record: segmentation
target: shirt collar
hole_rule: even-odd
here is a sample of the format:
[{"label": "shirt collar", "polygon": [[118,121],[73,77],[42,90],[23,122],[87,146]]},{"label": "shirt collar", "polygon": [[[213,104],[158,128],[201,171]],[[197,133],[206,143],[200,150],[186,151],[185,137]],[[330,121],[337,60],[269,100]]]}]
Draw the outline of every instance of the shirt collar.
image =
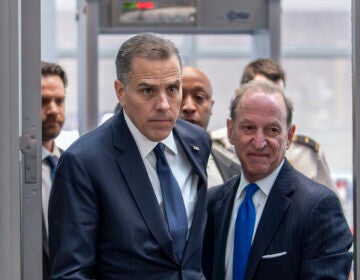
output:
[{"label": "shirt collar", "polygon": [[51,152],[42,145],[42,160],[44,160],[47,156],[51,155],[55,155],[58,158],[60,158],[61,153],[59,149],[56,145],[55,143],[54,146],[53,152]]},{"label": "shirt collar", "polygon": [[[158,143],[158,142],[154,142],[150,140],[139,131],[138,129],[128,116],[124,110],[123,110],[126,123],[136,143],[142,158],[143,159],[147,157],[149,153],[153,150]],[[177,154],[178,152],[175,142],[172,130],[169,135],[164,139],[160,141],[162,143],[169,149],[172,153]]]},{"label": "shirt collar", "polygon": [[268,196],[282,167],[284,163],[284,159],[279,166],[270,174],[266,177],[262,179],[255,182],[249,182],[245,176],[244,175],[243,171],[241,169],[241,177],[238,190],[236,195],[236,199],[240,199],[241,194],[247,185],[251,183],[256,183],[261,191],[267,196]]}]

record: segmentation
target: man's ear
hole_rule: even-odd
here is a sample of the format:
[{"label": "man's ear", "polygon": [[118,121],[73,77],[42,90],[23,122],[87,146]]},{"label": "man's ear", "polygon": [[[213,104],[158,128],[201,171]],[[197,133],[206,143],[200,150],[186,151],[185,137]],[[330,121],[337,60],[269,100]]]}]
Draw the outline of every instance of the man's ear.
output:
[{"label": "man's ear", "polygon": [[214,100],[211,100],[211,110],[210,115],[212,115],[212,112],[213,106],[215,102]]},{"label": "man's ear", "polygon": [[125,97],[125,88],[124,84],[120,81],[119,80],[115,80],[114,83],[114,88],[118,99],[120,104],[123,106],[121,107],[125,107],[126,100]]},{"label": "man's ear", "polygon": [[287,134],[287,144],[286,149],[289,149],[293,141],[295,133],[296,127],[294,123],[290,128]]},{"label": "man's ear", "polygon": [[226,121],[227,127],[228,139],[231,144],[234,145],[233,127],[233,123],[231,119],[228,118]]}]

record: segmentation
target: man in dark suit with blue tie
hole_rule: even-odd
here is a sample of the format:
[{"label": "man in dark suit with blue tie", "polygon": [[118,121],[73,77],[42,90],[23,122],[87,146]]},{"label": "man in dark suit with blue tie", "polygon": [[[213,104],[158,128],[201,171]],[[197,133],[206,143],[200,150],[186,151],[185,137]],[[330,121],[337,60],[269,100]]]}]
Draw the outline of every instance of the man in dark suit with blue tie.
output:
[{"label": "man in dark suit with blue tie", "polygon": [[291,166],[285,157],[286,150],[290,147],[296,127],[292,122],[293,105],[285,96],[281,88],[267,81],[253,81],[239,87],[230,107],[230,118],[227,122],[229,140],[234,146],[241,163],[241,174],[218,187],[208,190],[208,220],[204,237],[203,266],[204,274],[208,280],[233,280],[279,280],[331,279],[344,280],[348,278],[353,255],[348,251],[352,244],[352,236],[342,211],[340,203],[335,193],[324,186],[306,177]]},{"label": "man in dark suit with blue tie", "polygon": [[43,280],[50,280],[49,261],[48,234],[48,202],[55,171],[58,159],[63,151],[55,144],[55,139],[60,133],[65,120],[65,91],[68,82],[67,75],[64,69],[59,64],[43,61],[41,63],[41,93],[42,107],[41,111],[42,123],[42,223],[43,257]]},{"label": "man in dark suit with blue tie", "polygon": [[102,125],[79,139],[63,153],[58,165],[50,200],[49,221],[50,234],[49,238],[52,279],[105,279],[109,280],[134,279],[186,279],[204,279],[201,267],[202,240],[206,217],[205,201],[206,193],[206,165],[210,151],[211,142],[206,132],[200,128],[177,118],[181,102],[181,61],[178,50],[171,41],[154,33],[144,33],[135,36],[123,43],[117,55],[116,62],[117,79],[114,84],[117,96],[123,108],[120,112]]}]

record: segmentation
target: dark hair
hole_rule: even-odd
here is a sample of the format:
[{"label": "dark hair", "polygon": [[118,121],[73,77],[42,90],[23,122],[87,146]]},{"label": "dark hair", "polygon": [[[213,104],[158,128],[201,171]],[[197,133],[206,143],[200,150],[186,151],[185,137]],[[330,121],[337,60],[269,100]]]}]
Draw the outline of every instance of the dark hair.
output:
[{"label": "dark hair", "polygon": [[286,97],[282,88],[271,82],[263,80],[256,80],[243,84],[235,90],[235,95],[230,104],[230,117],[233,122],[236,118],[236,111],[239,104],[243,96],[247,93],[251,93],[259,91],[268,94],[275,94],[280,93],[283,98],[286,107],[287,115],[286,123],[288,128],[290,128],[292,124],[293,112],[294,109],[291,100]]},{"label": "dark hair", "polygon": [[132,63],[134,58],[139,57],[152,60],[165,60],[169,59],[172,55],[176,55],[179,61],[180,73],[182,68],[182,63],[178,48],[170,40],[155,33],[141,33],[129,39],[123,43],[119,50],[117,54],[115,63],[116,65],[116,69],[117,79],[127,86],[129,81],[129,73],[132,69]]},{"label": "dark hair", "polygon": [[66,73],[62,67],[59,64],[42,61],[41,64],[41,75],[44,76],[48,76],[52,75],[59,76],[63,83],[65,89],[67,87],[68,81]]},{"label": "dark hair", "polygon": [[254,77],[258,74],[260,74],[264,76],[268,79],[276,83],[281,79],[284,83],[285,86],[285,73],[280,64],[279,64],[273,60],[269,59],[265,59],[261,58],[254,61],[247,65],[244,70],[242,75],[241,84],[247,83],[254,79]]}]

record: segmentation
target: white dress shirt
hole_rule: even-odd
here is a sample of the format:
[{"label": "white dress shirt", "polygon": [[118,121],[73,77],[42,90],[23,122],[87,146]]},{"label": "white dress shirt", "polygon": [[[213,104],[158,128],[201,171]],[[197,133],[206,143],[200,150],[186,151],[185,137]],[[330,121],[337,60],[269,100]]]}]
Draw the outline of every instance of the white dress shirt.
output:
[{"label": "white dress shirt", "polygon": [[[171,132],[168,137],[160,141],[166,146],[165,151],[165,155],[172,171],[180,187],[186,210],[188,222],[188,229],[190,229],[192,223],[194,211],[197,199],[197,188],[199,177],[193,172],[191,164],[185,155],[180,144],[175,139],[171,130]],[[147,139],[136,127],[124,111],[125,120],[131,133],[135,140],[149,177],[159,205],[164,213],[163,201],[160,184],[156,169],[156,157],[153,150],[158,143]]]},{"label": "white dress shirt", "polygon": [[263,210],[272,187],[277,177],[284,162],[284,160],[270,175],[258,181],[254,182],[249,182],[245,177],[241,170],[241,179],[235,197],[229,227],[227,241],[226,245],[225,260],[225,280],[233,280],[233,255],[234,245],[235,225],[238,209],[245,196],[245,190],[246,186],[250,183],[255,183],[259,186],[259,190],[255,192],[252,198],[253,203],[255,208],[256,216],[253,235],[252,239],[254,238],[256,230],[260,220]]},{"label": "white dress shirt", "polygon": [[56,145],[54,145],[54,149],[52,153],[43,146],[42,147],[42,208],[45,226],[46,232],[48,235],[48,210],[49,198],[52,184],[50,174],[50,168],[46,159],[45,161],[45,158],[49,155],[53,155],[60,159],[61,152],[60,151]]}]

